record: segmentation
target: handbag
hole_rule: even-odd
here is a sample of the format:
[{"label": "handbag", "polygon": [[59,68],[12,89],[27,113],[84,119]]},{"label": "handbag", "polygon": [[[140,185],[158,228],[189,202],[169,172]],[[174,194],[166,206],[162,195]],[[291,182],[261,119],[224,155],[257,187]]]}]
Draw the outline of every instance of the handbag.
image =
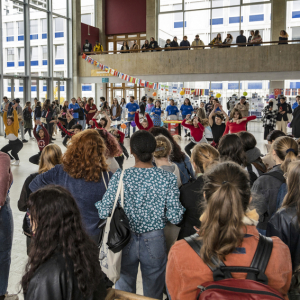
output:
[{"label": "handbag", "polygon": [[[118,222],[115,220],[111,220],[116,217],[117,218],[119,214],[114,214],[117,206],[119,196],[121,193],[121,206],[123,209],[124,203],[124,194],[123,179],[124,171],[122,171],[114,203],[112,211],[111,216],[107,218],[104,234],[100,249],[100,255],[99,257],[102,270],[114,284],[120,278],[121,264],[122,254],[122,250],[115,253],[109,249],[108,243],[108,239],[111,227],[111,222]],[[131,237],[126,237],[128,243]],[[121,249],[125,246],[123,243]],[[116,250],[117,248],[113,249]]]}]

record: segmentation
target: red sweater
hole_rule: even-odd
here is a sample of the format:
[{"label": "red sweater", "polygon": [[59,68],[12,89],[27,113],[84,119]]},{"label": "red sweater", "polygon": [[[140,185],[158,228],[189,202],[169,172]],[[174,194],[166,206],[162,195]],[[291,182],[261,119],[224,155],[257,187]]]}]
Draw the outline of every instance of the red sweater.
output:
[{"label": "red sweater", "polygon": [[147,121],[148,123],[148,127],[145,128],[140,124],[139,119],[139,114],[137,111],[135,114],[135,120],[136,126],[137,126],[139,130],[144,130],[148,131],[149,130],[154,126],[153,123],[153,122],[150,116],[148,115],[150,114],[146,114]]},{"label": "red sweater", "polygon": [[125,134],[122,132],[118,130],[117,131],[120,137],[119,140],[119,141],[122,145],[124,142]]},{"label": "red sweater", "polygon": [[252,120],[256,119],[256,116],[249,116],[251,117],[247,117],[247,120],[240,123],[241,124],[236,124],[238,123],[228,121],[226,124],[226,126],[225,130],[223,134],[223,136],[229,133],[229,130],[231,134],[236,133],[243,131],[246,131],[246,127],[247,123],[248,122]]},{"label": "red sweater", "polygon": [[44,132],[44,137],[42,140],[36,132],[37,126],[36,124],[35,127],[33,131],[33,134],[37,141],[39,149],[41,152],[49,143],[49,136],[48,132],[44,126],[42,125],[40,125],[42,129]]},{"label": "red sweater", "polygon": [[191,135],[194,139],[196,142],[200,142],[203,136],[203,134],[205,130],[204,126],[200,123],[198,123],[198,127],[197,128],[192,124],[186,124],[186,120],[183,120],[181,125],[189,129],[191,133]]}]

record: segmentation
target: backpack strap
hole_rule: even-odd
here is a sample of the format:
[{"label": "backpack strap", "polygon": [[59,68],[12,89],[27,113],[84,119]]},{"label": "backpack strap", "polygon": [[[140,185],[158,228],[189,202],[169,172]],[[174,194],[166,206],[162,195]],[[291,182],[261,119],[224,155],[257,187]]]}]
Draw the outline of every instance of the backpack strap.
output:
[{"label": "backpack strap", "polygon": [[[201,248],[203,244],[202,240],[199,239],[199,235],[197,233],[193,235],[188,237],[183,238],[185,239],[185,240],[196,253],[201,259],[200,252]],[[207,265],[210,269],[213,273],[214,272],[220,267],[226,267],[224,263],[214,256],[210,258],[213,265],[217,266],[219,267],[213,267],[209,265]]]},{"label": "backpack strap", "polygon": [[259,282],[261,282],[265,284],[268,284],[268,279],[265,274],[265,271],[269,261],[272,252],[273,246],[273,241],[271,238],[263,236],[264,235],[259,235],[259,242],[250,267],[251,268],[257,269],[259,272],[257,276],[253,277],[254,273],[248,273],[247,278],[248,279],[255,280]]}]

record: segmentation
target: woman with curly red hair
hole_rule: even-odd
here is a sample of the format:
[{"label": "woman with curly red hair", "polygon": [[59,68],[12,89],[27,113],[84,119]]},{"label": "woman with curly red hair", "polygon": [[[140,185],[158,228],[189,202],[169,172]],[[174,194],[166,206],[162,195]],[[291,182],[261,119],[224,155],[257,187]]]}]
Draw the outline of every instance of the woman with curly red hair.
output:
[{"label": "woman with curly red hair", "polygon": [[109,166],[109,170],[113,173],[114,173],[120,168],[122,168],[118,163],[115,157],[120,157],[123,153],[123,152],[116,138],[110,133],[106,130],[102,129],[97,129],[98,132],[102,139],[103,139],[106,146],[106,151],[105,155],[106,157],[107,163]]},{"label": "woman with curly red hair", "polygon": [[101,200],[105,192],[112,174],[106,161],[107,146],[96,130],[87,130],[73,136],[63,157],[62,164],[56,166],[47,172],[39,175],[30,183],[29,188],[33,193],[42,187],[50,184],[54,184],[62,186],[71,192],[80,210],[85,229],[91,238],[96,242],[99,234],[99,230],[97,226],[99,219],[95,205],[97,201]]}]

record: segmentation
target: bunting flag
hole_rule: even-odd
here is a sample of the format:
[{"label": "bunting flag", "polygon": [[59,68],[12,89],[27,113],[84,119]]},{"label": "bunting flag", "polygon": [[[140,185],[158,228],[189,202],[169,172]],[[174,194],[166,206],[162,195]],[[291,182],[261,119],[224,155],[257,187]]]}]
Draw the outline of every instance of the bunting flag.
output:
[{"label": "bunting flag", "polygon": [[82,58],[85,59],[86,58],[86,54],[84,53],[83,52]]},{"label": "bunting flag", "polygon": [[199,89],[195,89],[194,95],[197,96],[201,95],[200,94],[200,90]]},{"label": "bunting flag", "polygon": [[274,95],[276,99],[281,93],[281,89],[274,89]]},{"label": "bunting flag", "polygon": [[295,96],[297,95],[297,89],[292,89],[292,95]]},{"label": "bunting flag", "polygon": [[289,96],[291,91],[290,89],[286,89],[285,94]]},{"label": "bunting flag", "polygon": [[190,88],[186,88],[185,90],[185,94],[189,95],[190,93]]},{"label": "bunting flag", "polygon": [[298,92],[297,94],[300,95],[300,89],[299,87]]}]

